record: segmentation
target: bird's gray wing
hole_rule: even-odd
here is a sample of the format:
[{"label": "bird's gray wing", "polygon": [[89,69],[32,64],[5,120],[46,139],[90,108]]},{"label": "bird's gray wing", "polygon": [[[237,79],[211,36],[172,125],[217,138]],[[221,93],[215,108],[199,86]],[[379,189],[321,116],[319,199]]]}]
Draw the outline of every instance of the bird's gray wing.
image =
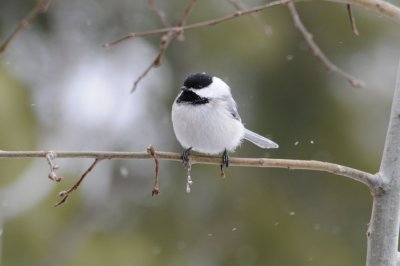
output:
[{"label": "bird's gray wing", "polygon": [[[273,148],[277,148],[280,146],[279,145],[272,141],[258,134],[247,129],[245,129],[245,133],[244,138],[258,146],[265,149]],[[241,119],[237,110],[237,107],[236,103],[232,97],[224,97],[220,99],[224,102],[227,109],[232,115],[237,120],[241,121]]]},{"label": "bird's gray wing", "polygon": [[227,109],[231,114],[234,118],[240,121],[241,121],[241,118],[237,110],[237,105],[235,101],[232,97],[223,97],[221,100],[224,102]]}]

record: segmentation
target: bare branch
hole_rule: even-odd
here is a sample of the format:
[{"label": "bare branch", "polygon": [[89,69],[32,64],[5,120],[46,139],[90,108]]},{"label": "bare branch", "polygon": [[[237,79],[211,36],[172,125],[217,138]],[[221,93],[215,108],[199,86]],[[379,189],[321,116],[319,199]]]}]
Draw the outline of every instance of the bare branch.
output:
[{"label": "bare branch", "polygon": [[49,171],[48,177],[49,179],[58,182],[60,182],[62,178],[61,176],[57,176],[56,172],[60,167],[59,165],[54,163],[53,161],[56,157],[57,155],[53,151],[49,151],[46,156],[46,159],[50,167],[50,173]]},{"label": "bare branch", "polygon": [[397,264],[395,265],[400,266],[400,252],[398,252],[397,255]]},{"label": "bare branch", "polygon": [[384,193],[374,196],[373,201],[372,213],[367,235],[368,239],[367,266],[386,265],[396,265],[398,258],[398,247],[400,219],[400,166],[399,162],[400,146],[400,60],[397,71],[397,76],[387,134],[380,169],[378,175],[382,177],[384,188]]},{"label": "bare branch", "polygon": [[134,82],[131,92],[132,93],[135,91],[138,85],[147,74],[154,68],[158,67],[161,63],[161,61],[170,43],[175,37],[173,37],[173,33],[169,32],[168,32],[161,37],[160,44],[160,48],[158,53],[154,60],[152,62],[143,72]]},{"label": "bare branch", "polygon": [[[164,48],[160,47],[160,51],[152,62],[143,72],[134,82],[133,86],[130,92],[133,93],[136,89],[138,85],[142,80],[142,79],[146,77],[149,72],[150,72],[152,68],[158,67],[161,61],[161,59],[164,53],[166,48],[162,49]],[[164,34],[163,38],[165,36]]]},{"label": "bare branch", "polygon": [[[133,86],[131,90],[131,93],[133,93],[142,79],[147,76],[148,73],[154,68],[158,67],[161,63],[161,61],[163,57],[171,42],[175,39],[181,36],[182,36],[183,31],[171,31],[167,32],[161,37],[160,42],[160,47],[159,52],[155,58],[152,62],[134,82]],[[191,0],[188,5],[185,9],[183,15],[178,24],[178,28],[181,28],[186,22],[186,20],[188,16],[193,8],[197,0]],[[153,7],[156,9],[156,12],[160,12],[159,8],[156,6]],[[154,6],[154,4],[152,0],[149,1],[153,3]]]},{"label": "bare branch", "polygon": [[150,145],[147,150],[148,153],[154,158],[155,164],[155,173],[154,184],[152,192],[152,196],[157,195],[160,193],[159,187],[158,185],[159,167],[159,162],[156,155],[155,149],[153,145]]},{"label": "bare branch", "polygon": [[40,13],[42,13],[46,12],[52,0],[42,0],[38,2],[38,3],[23,20],[21,20],[18,26],[0,47],[0,54],[1,54],[6,51],[12,41],[20,31],[27,27],[30,22]]},{"label": "bare branch", "polygon": [[54,207],[57,207],[66,202],[66,201],[71,193],[78,188],[81,183],[86,176],[91,172],[98,162],[100,162],[101,159],[100,158],[96,158],[92,164],[89,167],[83,174],[80,178],[69,190],[65,191],[61,191],[59,194],[62,198],[59,202],[54,205]]},{"label": "bare branch", "polygon": [[148,31],[136,33],[131,33],[117,40],[103,45],[106,48],[110,48],[126,40],[138,37],[142,37],[161,34],[168,32],[178,33],[187,30],[209,26],[213,26],[233,19],[242,16],[247,15],[267,9],[279,6],[284,5],[292,1],[293,0],[280,0],[272,2],[267,4],[242,11],[236,11],[235,13],[219,18],[187,25],[186,26],[165,28]]},{"label": "bare branch", "polygon": [[151,10],[153,10],[157,15],[160,19],[160,20],[165,27],[170,27],[171,25],[166,16],[164,10],[163,12],[155,2],[154,0],[148,0],[148,4]]},{"label": "bare branch", "polygon": [[[228,21],[240,16],[249,15],[254,15],[254,13],[267,9],[283,5],[288,5],[296,27],[301,32],[307,43],[310,47],[314,55],[320,60],[327,70],[333,72],[347,80],[353,87],[364,87],[365,83],[342,70],[332,63],[326,55],[322,51],[314,41],[312,36],[301,21],[295,8],[293,0],[278,0],[267,4],[241,11],[240,10],[232,14],[219,18],[187,25],[186,26],[180,23],[180,26],[174,27],[170,27],[159,29],[135,33],[130,33],[123,37],[115,41],[104,44],[104,47],[110,48],[124,41],[134,38],[160,34],[164,34],[163,37],[167,39],[164,46],[161,45],[159,53],[151,64],[139,77],[134,83],[131,93],[135,90],[138,84],[148,73],[153,67],[157,67],[172,39],[174,39],[182,34],[186,30],[215,25]],[[347,0],[346,2],[372,9],[379,13],[382,13],[395,20],[400,23],[400,9],[397,7],[391,4],[381,0]],[[358,32],[355,24],[355,20],[350,7],[348,9],[354,33],[357,34]],[[196,1],[192,0],[187,8],[181,21],[184,22],[191,9]],[[241,7],[236,0],[228,0],[238,8]],[[370,1],[374,1],[373,9]],[[333,0],[337,2],[344,2],[340,0]],[[171,35],[164,35],[167,33]]]},{"label": "bare branch", "polygon": [[[165,28],[141,32],[135,33],[130,33],[123,37],[117,40],[103,45],[105,48],[109,48],[113,47],[121,42],[138,37],[142,37],[161,34],[168,32],[179,32],[192,29],[215,25],[234,19],[234,18],[258,12],[271,8],[279,6],[286,5],[294,0],[279,0],[277,1],[269,2],[269,3],[242,11],[238,11],[232,14],[219,18],[200,22],[180,27],[175,27]],[[364,8],[372,10],[379,14],[384,15],[394,20],[395,22],[400,23],[400,8],[390,3],[383,0],[326,0],[328,1],[351,4],[360,6]],[[306,1],[304,0],[297,0],[300,1]]]},{"label": "bare branch", "polygon": [[[257,13],[252,13],[250,14],[249,14],[257,23],[263,30],[263,31],[267,36],[271,36],[273,31],[271,27],[262,21],[262,20],[258,15]],[[239,0],[228,0],[229,3],[238,11],[242,11],[246,9],[243,3]]]},{"label": "bare branch", "polygon": [[[272,159],[268,158],[240,158],[230,157],[230,166],[250,167],[273,168],[299,169],[326,172],[347,177],[360,182],[366,185],[372,189],[380,186],[381,182],[380,176],[375,175],[352,168],[337,164],[311,160]],[[147,152],[112,152],[100,151],[96,152],[90,151],[83,151],[79,152],[73,151],[57,151],[57,158],[93,158],[101,160],[104,159],[155,159]],[[0,151],[0,158],[45,158],[47,151]],[[219,157],[208,156],[202,155],[190,155],[190,162],[193,164],[213,164],[220,165],[223,160]],[[158,160],[165,160],[182,162],[181,154],[177,153],[156,151],[155,154]]]},{"label": "bare branch", "polygon": [[326,0],[328,1],[332,1],[342,3],[347,3],[353,5],[357,5],[370,10],[374,11],[379,14],[387,17],[398,23],[400,23],[400,8],[389,2],[384,0]]},{"label": "bare branch", "polygon": [[350,20],[353,33],[357,36],[359,36],[359,32],[357,28],[355,18],[350,4],[346,4],[349,17]]},{"label": "bare branch", "polygon": [[193,9],[195,4],[198,1],[196,0],[190,0],[189,4],[187,6],[184,11],[183,15],[178,24],[178,27],[180,27],[186,24],[186,21],[189,15]]},{"label": "bare branch", "polygon": [[301,33],[314,54],[314,56],[318,58],[328,71],[331,71],[342,77],[348,81],[353,87],[359,88],[365,86],[364,82],[354,77],[340,69],[329,60],[329,59],[322,51],[314,41],[312,36],[305,27],[301,20],[293,2],[288,3],[288,7],[293,19],[295,26]]}]

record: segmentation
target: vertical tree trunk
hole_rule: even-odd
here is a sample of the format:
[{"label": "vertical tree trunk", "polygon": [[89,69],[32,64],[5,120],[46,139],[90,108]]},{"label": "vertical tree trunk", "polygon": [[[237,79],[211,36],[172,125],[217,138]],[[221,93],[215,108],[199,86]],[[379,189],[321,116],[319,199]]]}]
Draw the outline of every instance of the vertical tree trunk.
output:
[{"label": "vertical tree trunk", "polygon": [[399,231],[400,199],[400,66],[399,64],[390,118],[386,140],[380,170],[378,174],[382,179],[382,188],[376,188],[373,194],[373,206],[371,219],[367,235],[368,237],[367,266],[397,266]]}]

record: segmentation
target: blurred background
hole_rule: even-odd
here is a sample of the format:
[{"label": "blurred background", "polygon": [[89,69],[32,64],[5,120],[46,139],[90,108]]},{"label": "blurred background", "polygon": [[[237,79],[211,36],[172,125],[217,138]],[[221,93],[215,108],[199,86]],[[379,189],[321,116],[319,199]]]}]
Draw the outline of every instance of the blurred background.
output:
[{"label": "blurred background", "polygon": [[[151,62],[158,52],[160,35],[127,41],[109,50],[101,46],[126,34],[163,27],[157,15],[149,9],[147,1],[115,0],[53,1],[48,12],[39,16],[15,38],[8,50],[0,56],[0,150],[96,150],[145,151],[150,143],[158,150],[182,152],[174,136],[170,119],[171,106],[185,76],[192,72],[206,72],[221,77],[231,86],[241,116],[247,127],[278,142],[281,148],[266,152],[245,141],[233,156],[323,160],[342,164],[374,173],[378,171],[386,132],[399,54],[400,31],[394,22],[357,7],[353,8],[360,36],[353,35],[345,5],[325,2],[304,2],[296,5],[304,23],[327,56],[341,68],[366,82],[366,88],[356,90],[340,77],[325,71],[324,67],[312,54],[301,35],[295,28],[288,9],[282,6],[259,13],[258,18],[242,17],[216,26],[187,31],[182,39],[172,42],[160,67],[151,71],[133,94],[129,93],[134,81]],[[346,178],[318,172],[229,167],[226,179],[220,179],[218,166],[194,165],[192,173],[194,183],[190,194],[186,193],[186,172],[180,163],[162,161],[160,165],[160,196],[151,197],[154,173],[153,160],[114,160],[101,162],[64,205],[54,209],[53,204],[59,200],[57,193],[70,187],[93,161],[82,159],[55,159],[61,167],[57,174],[64,176],[62,183],[53,183],[47,178],[49,167],[45,159],[1,159],[0,164],[1,263],[5,265],[323,265],[364,265],[366,255],[366,232],[371,210],[371,198],[367,187]],[[0,2],[0,42],[4,41],[38,1],[6,0]],[[236,10],[228,1],[198,1],[187,23],[198,22],[230,14]],[[156,1],[173,25],[179,21],[188,1]],[[246,7],[260,5],[266,1],[242,1]]]}]

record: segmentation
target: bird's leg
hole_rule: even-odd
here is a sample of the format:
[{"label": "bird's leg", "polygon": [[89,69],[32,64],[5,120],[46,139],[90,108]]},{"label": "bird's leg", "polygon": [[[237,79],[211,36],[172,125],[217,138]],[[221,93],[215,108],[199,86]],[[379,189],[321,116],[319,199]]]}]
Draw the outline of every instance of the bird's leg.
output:
[{"label": "bird's leg", "polygon": [[221,176],[224,177],[225,177],[225,173],[224,168],[227,168],[229,165],[229,156],[227,150],[225,149],[222,156],[222,164],[220,166],[221,172]]},{"label": "bird's leg", "polygon": [[182,158],[182,162],[185,166],[185,167],[189,166],[189,158],[190,152],[192,148],[193,147],[188,147],[190,148],[184,149],[184,151],[182,153],[181,160]]}]

